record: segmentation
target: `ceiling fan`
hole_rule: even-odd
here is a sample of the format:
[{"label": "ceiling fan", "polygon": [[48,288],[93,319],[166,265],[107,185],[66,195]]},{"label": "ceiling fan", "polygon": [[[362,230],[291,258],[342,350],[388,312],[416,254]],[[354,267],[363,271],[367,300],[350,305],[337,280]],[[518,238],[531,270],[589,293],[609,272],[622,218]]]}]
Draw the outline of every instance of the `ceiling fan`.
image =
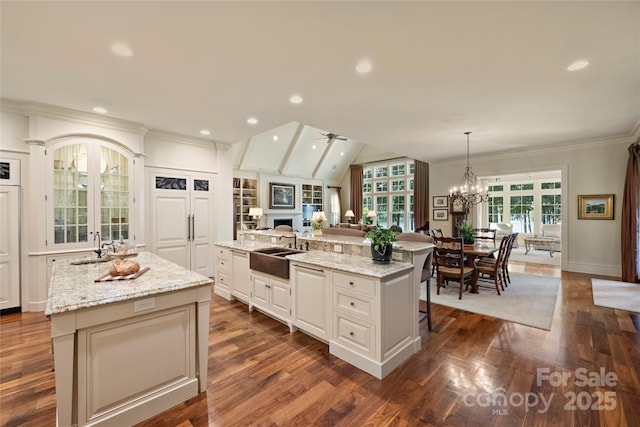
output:
[{"label": "ceiling fan", "polygon": [[349,139],[346,137],[332,133],[323,133],[322,135],[326,137],[327,137],[327,143],[331,142],[334,140],[341,140],[345,141]]}]

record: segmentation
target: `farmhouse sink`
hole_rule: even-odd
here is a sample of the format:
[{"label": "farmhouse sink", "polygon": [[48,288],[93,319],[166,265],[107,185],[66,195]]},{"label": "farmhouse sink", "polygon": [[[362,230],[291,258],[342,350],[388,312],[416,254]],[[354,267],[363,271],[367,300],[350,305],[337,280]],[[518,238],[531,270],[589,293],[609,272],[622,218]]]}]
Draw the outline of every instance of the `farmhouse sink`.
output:
[{"label": "farmhouse sink", "polygon": [[268,274],[285,279],[289,280],[289,260],[284,257],[291,254],[300,253],[300,251],[284,248],[277,247],[275,248],[269,248],[261,249],[250,252],[250,269],[256,271]]}]

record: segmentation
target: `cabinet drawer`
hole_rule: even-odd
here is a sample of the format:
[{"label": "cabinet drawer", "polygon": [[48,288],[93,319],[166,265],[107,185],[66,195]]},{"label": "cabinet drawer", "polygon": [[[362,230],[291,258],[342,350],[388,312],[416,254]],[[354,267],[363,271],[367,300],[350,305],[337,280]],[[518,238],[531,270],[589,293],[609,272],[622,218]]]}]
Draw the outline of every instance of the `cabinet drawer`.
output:
[{"label": "cabinet drawer", "polygon": [[218,257],[216,261],[216,271],[222,271],[220,272],[230,273],[231,271],[231,260],[226,258],[222,258]]},{"label": "cabinet drawer", "polygon": [[230,275],[227,273],[221,271],[217,271],[216,284],[218,284],[225,287],[229,287],[231,283]]},{"label": "cabinet drawer", "polygon": [[333,275],[333,282],[334,286],[359,292],[369,295],[374,296],[375,294],[375,283],[373,279],[356,276],[342,273],[334,272]]},{"label": "cabinet drawer", "polygon": [[363,297],[356,296],[350,293],[346,292],[340,288],[334,288],[333,291],[334,296],[333,303],[334,308],[365,319],[367,320],[371,320],[373,316],[372,312],[373,308],[373,304],[370,299]]},{"label": "cabinet drawer", "polygon": [[335,313],[334,322],[335,328],[335,339],[345,346],[350,347],[362,354],[373,355],[375,347],[375,326],[362,322],[358,322],[348,318],[344,317],[340,313]]}]

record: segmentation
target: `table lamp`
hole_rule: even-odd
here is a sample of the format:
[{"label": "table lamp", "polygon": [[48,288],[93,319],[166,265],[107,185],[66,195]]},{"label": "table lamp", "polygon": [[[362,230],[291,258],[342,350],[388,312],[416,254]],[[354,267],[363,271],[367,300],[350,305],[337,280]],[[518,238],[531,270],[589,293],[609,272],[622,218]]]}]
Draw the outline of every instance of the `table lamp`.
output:
[{"label": "table lamp", "polygon": [[376,225],[374,224],[377,213],[373,210],[369,210],[367,214],[367,216],[371,222],[371,225]]},{"label": "table lamp", "polygon": [[349,224],[351,224],[355,215],[353,211],[353,210],[350,209],[346,211],[345,216],[346,217]]}]

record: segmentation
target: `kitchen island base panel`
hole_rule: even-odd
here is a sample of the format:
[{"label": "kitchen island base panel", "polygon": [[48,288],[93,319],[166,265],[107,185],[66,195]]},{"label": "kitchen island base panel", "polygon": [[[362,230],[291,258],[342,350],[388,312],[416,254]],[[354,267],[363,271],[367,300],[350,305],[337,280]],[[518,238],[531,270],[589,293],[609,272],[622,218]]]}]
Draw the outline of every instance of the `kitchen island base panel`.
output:
[{"label": "kitchen island base panel", "polygon": [[[135,302],[149,298],[118,302],[79,310],[53,314],[51,319],[57,399],[57,425],[62,426],[114,426],[131,425],[157,414],[195,396],[206,389],[208,336],[211,286],[206,285],[152,296],[155,307],[140,311]],[[169,366],[169,373],[155,376]],[[118,380],[126,382],[126,386],[118,385]]]}]

